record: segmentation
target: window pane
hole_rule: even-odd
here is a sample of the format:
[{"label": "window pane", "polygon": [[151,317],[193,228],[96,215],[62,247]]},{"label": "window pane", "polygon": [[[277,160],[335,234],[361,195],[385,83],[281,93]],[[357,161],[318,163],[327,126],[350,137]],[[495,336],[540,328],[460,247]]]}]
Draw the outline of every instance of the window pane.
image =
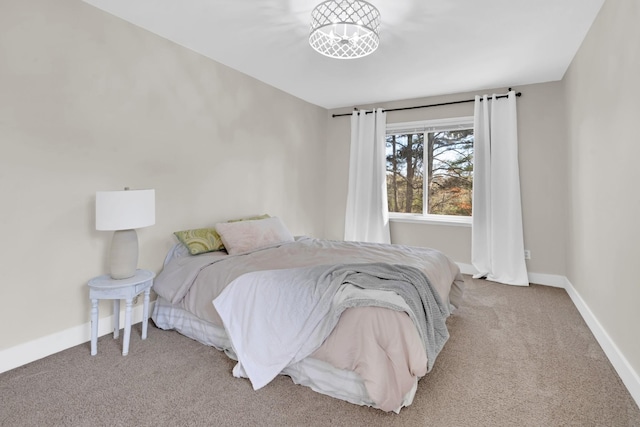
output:
[{"label": "window pane", "polygon": [[431,155],[427,165],[429,188],[428,214],[471,216],[472,211],[473,159],[473,129],[428,133],[428,145]]},{"label": "window pane", "polygon": [[[389,212],[424,214],[471,216],[472,212],[473,158],[473,129],[458,129],[454,130],[430,131],[406,131],[388,134],[386,138],[386,163],[388,204]],[[425,190],[429,196],[425,201]]]},{"label": "window pane", "polygon": [[424,133],[404,133],[400,134],[387,135],[386,139],[388,204],[390,212],[415,213],[423,214],[424,182],[424,170],[423,166],[424,150]]}]

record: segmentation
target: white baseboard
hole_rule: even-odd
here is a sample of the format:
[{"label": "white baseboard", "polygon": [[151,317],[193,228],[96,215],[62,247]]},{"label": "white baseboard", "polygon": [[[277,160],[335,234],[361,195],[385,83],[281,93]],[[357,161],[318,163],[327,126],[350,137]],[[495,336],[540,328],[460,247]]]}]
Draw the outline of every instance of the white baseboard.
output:
[{"label": "white baseboard", "polygon": [[473,265],[464,263],[456,262],[462,274],[473,275],[477,273],[478,273],[478,271]]},{"label": "white baseboard", "polygon": [[[548,286],[564,288],[567,281],[565,276],[556,275],[539,273],[533,273],[529,272],[528,275],[529,283],[539,284]],[[472,264],[458,263],[457,264],[463,274],[473,275],[479,272]]]},{"label": "white baseboard", "polygon": [[529,283],[538,284],[548,286],[561,288],[565,288],[567,278],[564,276],[549,274],[540,273],[536,273],[528,272]]},{"label": "white baseboard", "polygon": [[[528,273],[530,283],[562,288],[566,290],[569,296],[576,307],[599,344],[638,406],[640,407],[640,378],[628,361],[623,355],[584,301],[575,289],[566,276],[537,273]],[[457,263],[462,273],[470,275],[477,273],[477,271],[473,265],[461,263]]]},{"label": "white baseboard", "polygon": [[[56,333],[0,351],[0,373],[4,372],[56,353],[75,346],[90,341],[91,337],[91,325],[88,321],[87,323],[61,331]],[[98,328],[98,337],[112,333],[113,317],[113,313],[111,316],[100,318]],[[132,325],[142,321],[143,309],[143,305],[138,305],[133,308],[132,313]],[[122,328],[124,324],[124,311],[121,311],[119,324]],[[149,303],[149,313],[152,313],[155,301]],[[87,346],[87,356],[90,356],[90,348]]]},{"label": "white baseboard", "polygon": [[624,356],[581,297],[567,278],[565,278],[565,289],[603,350],[624,384],[639,407],[640,407],[640,377]]}]

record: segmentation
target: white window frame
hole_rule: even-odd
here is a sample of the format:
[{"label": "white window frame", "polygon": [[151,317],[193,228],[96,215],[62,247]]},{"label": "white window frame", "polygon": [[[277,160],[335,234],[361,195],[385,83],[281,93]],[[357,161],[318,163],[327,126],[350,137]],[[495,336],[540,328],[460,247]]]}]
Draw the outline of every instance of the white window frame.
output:
[{"label": "white window frame", "polygon": [[[428,120],[386,124],[386,135],[394,134],[415,132],[419,131],[423,132],[427,132],[468,129],[474,127],[474,116],[465,116],[463,117]],[[472,216],[404,213],[389,212],[389,219],[391,222],[414,223],[443,225],[472,227]],[[425,198],[427,196],[425,191]]]}]

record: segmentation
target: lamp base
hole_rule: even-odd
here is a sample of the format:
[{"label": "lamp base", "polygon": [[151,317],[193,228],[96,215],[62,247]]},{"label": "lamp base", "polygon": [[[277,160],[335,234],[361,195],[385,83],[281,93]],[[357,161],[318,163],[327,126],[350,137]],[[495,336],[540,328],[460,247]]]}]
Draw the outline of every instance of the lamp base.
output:
[{"label": "lamp base", "polygon": [[125,279],[134,276],[136,272],[138,260],[138,241],[135,229],[115,231],[113,235],[110,253],[110,274],[113,279]]}]

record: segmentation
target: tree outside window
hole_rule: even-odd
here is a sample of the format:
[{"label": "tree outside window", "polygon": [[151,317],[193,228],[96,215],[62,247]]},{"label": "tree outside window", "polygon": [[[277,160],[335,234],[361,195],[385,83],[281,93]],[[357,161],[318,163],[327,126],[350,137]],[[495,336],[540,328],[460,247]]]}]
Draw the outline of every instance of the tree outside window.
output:
[{"label": "tree outside window", "polygon": [[386,141],[388,206],[391,213],[472,216],[473,159],[473,133],[472,122],[464,128],[459,125],[454,129],[445,129],[409,130],[392,130],[387,132]]}]

